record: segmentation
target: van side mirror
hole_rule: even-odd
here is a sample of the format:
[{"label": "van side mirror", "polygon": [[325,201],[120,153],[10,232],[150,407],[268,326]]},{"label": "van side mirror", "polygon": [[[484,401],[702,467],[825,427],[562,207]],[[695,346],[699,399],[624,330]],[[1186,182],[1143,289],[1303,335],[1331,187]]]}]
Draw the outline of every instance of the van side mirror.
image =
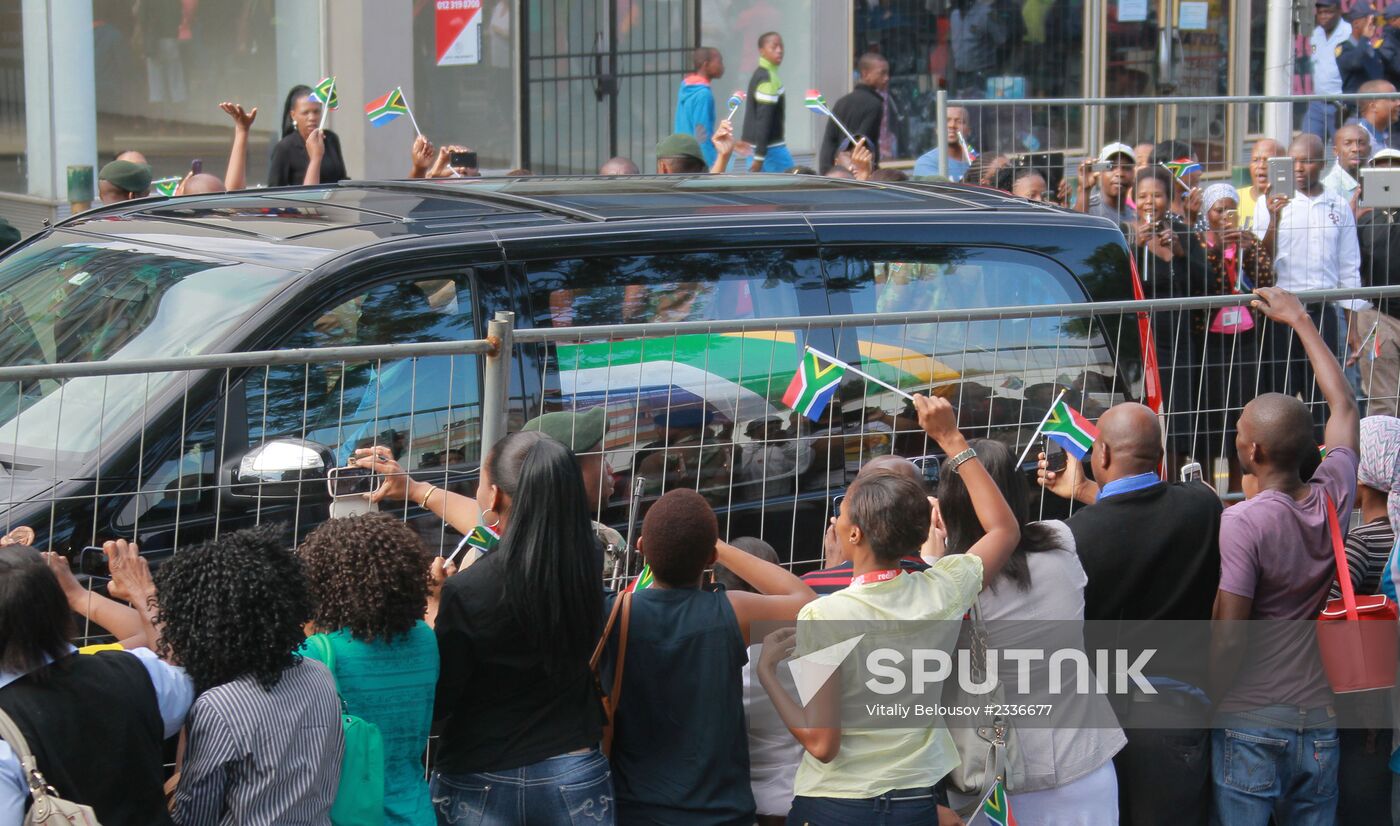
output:
[{"label": "van side mirror", "polygon": [[330,448],[312,441],[294,438],[278,438],[254,447],[234,461],[227,463],[224,468],[224,489],[228,495],[241,500],[274,500],[299,499],[303,501],[318,502],[328,498],[325,481],[328,469],[337,463]]}]

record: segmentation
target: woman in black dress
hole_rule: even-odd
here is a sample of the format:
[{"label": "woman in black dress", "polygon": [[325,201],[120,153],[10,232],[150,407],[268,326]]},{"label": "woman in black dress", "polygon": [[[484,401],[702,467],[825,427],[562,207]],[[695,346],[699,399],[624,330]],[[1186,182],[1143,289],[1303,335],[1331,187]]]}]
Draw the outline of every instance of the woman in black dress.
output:
[{"label": "woman in black dress", "polygon": [[269,173],[268,186],[310,185],[320,183],[335,183],[348,178],[338,137],[334,132],[318,128],[322,119],[322,104],[313,99],[308,88],[300,87],[302,91],[294,90],[290,101],[289,114],[293,127],[274,148]]}]

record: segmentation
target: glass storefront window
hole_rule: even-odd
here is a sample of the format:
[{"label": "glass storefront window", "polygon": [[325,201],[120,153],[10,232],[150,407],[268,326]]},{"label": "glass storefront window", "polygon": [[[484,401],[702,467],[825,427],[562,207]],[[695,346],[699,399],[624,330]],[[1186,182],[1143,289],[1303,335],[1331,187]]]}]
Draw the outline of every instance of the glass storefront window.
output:
[{"label": "glass storefront window", "polygon": [[413,43],[414,97],[410,102],[422,130],[437,142],[467,145],[477,152],[481,168],[508,169],[515,166],[517,110],[515,91],[517,65],[513,44],[517,21],[517,0],[482,0],[479,63],[439,66],[437,58],[436,8],[433,2],[416,2],[413,8]]},{"label": "glass storefront window", "polygon": [[294,83],[315,84],[318,40],[315,8],[302,9],[284,0],[92,0],[95,97],[97,104],[97,149],[99,166],[127,149],[144,153],[156,178],[185,174],[195,159],[201,159],[207,172],[223,176],[232,139],[232,122],[216,105],[228,99],[259,110],[248,152],[247,180],[250,185],[266,182],[272,144],[280,135],[279,122],[285,94]]},{"label": "glass storefront window", "polygon": [[1059,107],[1048,109],[1028,103],[1035,98],[1080,96],[1084,88],[1084,1],[1076,0],[854,0],[855,52],[881,52],[891,63],[890,95],[900,114],[898,157],[913,159],[935,147],[936,91],[944,87],[954,99],[1004,98],[1027,99],[1027,106],[972,107],[969,140],[980,153],[1032,153],[1082,142],[1078,112]]},{"label": "glass storefront window", "polygon": [[26,152],[26,118],[25,105],[23,31],[21,16],[21,0],[0,0],[0,192],[24,193],[27,187]]}]

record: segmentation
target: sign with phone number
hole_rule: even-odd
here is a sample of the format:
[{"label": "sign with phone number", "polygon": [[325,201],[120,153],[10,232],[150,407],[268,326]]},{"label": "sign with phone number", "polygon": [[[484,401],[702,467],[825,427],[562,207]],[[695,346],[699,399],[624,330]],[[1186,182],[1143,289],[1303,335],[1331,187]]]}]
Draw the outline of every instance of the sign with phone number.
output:
[{"label": "sign with phone number", "polygon": [[435,0],[436,62],[438,66],[466,65],[479,64],[481,57],[481,40],[482,0]]}]

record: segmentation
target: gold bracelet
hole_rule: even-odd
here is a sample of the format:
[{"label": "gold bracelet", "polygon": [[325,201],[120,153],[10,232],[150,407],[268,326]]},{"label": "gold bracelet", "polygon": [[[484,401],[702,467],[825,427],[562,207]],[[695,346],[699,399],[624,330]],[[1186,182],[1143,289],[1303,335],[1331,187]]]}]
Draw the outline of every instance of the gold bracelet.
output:
[{"label": "gold bracelet", "polygon": [[425,494],[420,503],[420,507],[427,509],[428,507],[428,503],[433,493],[434,493],[439,489],[434,486],[430,486],[428,491]]}]

